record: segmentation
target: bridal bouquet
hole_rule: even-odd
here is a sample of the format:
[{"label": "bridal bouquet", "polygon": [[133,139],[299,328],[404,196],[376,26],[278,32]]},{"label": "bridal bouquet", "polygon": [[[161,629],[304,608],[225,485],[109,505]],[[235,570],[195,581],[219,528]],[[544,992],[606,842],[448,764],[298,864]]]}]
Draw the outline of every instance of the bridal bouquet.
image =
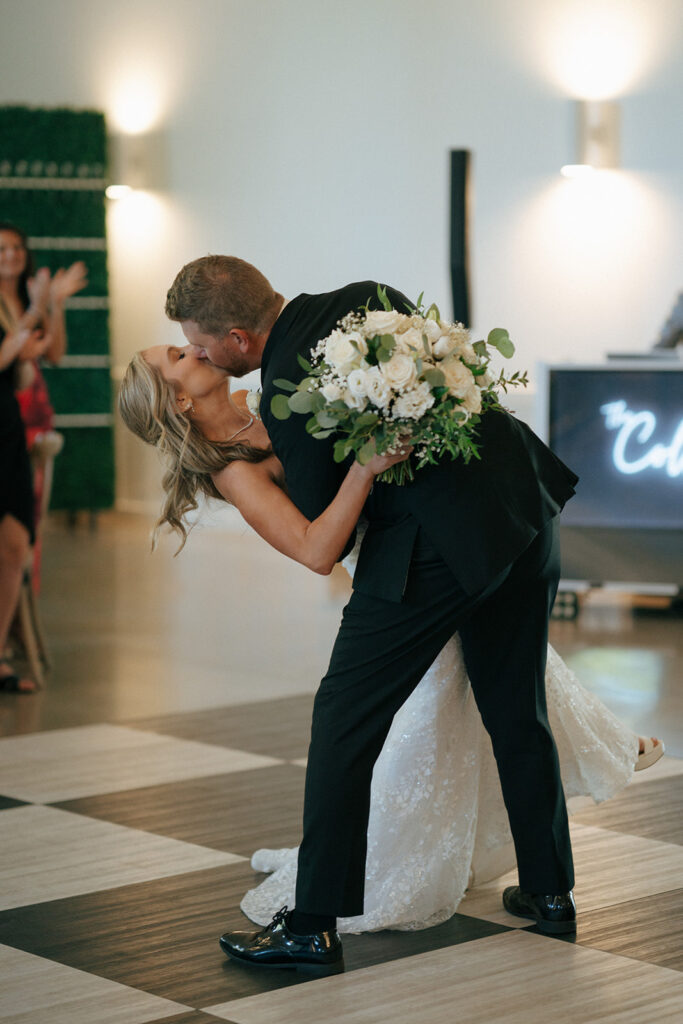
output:
[{"label": "bridal bouquet", "polygon": [[[493,329],[486,339],[472,343],[464,325],[444,322],[435,304],[424,310],[421,295],[416,307],[403,314],[393,309],[384,289],[380,286],[377,293],[384,309],[348,313],[335,330],[314,347],[310,361],[297,357],[307,376],[298,384],[280,378],[273,382],[283,393],[272,398],[271,411],[276,418],[287,419],[292,412],[310,415],[305,429],[319,440],[338,433],[333,456],[340,463],[351,453],[363,464],[375,454],[393,454],[407,438],[415,450],[412,459],[417,470],[446,456],[468,460],[479,457],[476,436],[477,423],[488,408],[500,408],[497,391],[528,383],[526,373],[492,376],[489,366],[492,348],[508,359],[515,351],[506,329]],[[410,459],[392,467],[380,476],[380,480],[402,484],[414,477]]]}]

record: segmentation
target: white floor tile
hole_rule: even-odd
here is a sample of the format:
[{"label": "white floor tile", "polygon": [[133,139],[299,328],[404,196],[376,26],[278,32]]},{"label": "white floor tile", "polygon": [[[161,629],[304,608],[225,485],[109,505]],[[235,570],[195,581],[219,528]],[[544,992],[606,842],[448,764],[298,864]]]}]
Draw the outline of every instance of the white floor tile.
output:
[{"label": "white floor tile", "polygon": [[265,994],[206,1008],[206,1012],[239,1024],[313,1024],[323,1020],[336,1024],[454,1024],[524,1024],[551,1021],[555,1024],[635,1024],[654,1019],[660,1024],[679,1024],[683,1002],[683,977],[679,972],[575,945],[517,931],[470,942]]},{"label": "white floor tile", "polygon": [[181,780],[259,768],[282,763],[275,759],[241,751],[114,725],[99,724],[0,739],[0,795],[39,803],[49,803],[167,783]]},{"label": "white floor tile", "polygon": [[244,857],[93,819],[59,809],[40,806],[22,806],[0,812],[0,910],[68,897],[243,861]]},{"label": "white floor tile", "polygon": [[137,990],[7,946],[0,946],[0,1021],[4,1024],[140,1024],[187,1011],[186,1006]]}]

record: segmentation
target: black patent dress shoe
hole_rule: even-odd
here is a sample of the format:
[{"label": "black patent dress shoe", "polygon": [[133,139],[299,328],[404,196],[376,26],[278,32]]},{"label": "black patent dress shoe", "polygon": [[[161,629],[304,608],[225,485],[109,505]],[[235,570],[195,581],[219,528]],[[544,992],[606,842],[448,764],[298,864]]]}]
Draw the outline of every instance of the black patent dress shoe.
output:
[{"label": "black patent dress shoe", "polygon": [[576,933],[576,909],[572,892],[558,895],[536,895],[525,892],[517,885],[505,889],[503,895],[503,904],[506,911],[511,914],[535,920],[540,931],[547,934]]},{"label": "black patent dress shoe", "polygon": [[221,948],[230,957],[240,962],[259,967],[299,969],[305,971],[327,973],[344,971],[343,952],[340,938],[337,930],[328,930],[306,935],[297,935],[290,931],[287,924],[288,909],[285,905],[273,918],[272,922],[263,929],[254,933],[242,932],[226,933],[219,938]]}]

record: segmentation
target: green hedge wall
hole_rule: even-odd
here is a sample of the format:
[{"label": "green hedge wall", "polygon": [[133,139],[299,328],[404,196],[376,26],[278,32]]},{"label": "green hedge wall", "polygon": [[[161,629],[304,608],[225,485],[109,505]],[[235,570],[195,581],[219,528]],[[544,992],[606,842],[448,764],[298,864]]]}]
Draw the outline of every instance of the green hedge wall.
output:
[{"label": "green hedge wall", "polygon": [[[108,360],[109,350],[105,218],[106,136],[104,117],[100,112],[18,106],[0,106],[0,219],[12,221],[29,235],[36,267],[47,266],[52,270],[82,259],[88,267],[88,287],[70,301],[66,314],[68,341],[67,355],[60,367],[43,367],[56,417],[55,426],[65,437],[64,449],[56,461],[52,501],[52,508],[97,510],[112,506],[114,499],[114,466],[111,381]],[[97,416],[96,425],[87,418]]]}]

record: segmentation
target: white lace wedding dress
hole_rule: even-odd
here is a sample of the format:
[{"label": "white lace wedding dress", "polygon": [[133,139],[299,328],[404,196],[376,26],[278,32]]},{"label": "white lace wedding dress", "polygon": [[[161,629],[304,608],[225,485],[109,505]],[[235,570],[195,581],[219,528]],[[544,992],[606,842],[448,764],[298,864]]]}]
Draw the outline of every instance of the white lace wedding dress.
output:
[{"label": "white lace wedding dress", "polygon": [[[482,724],[466,674],[458,636],[450,640],[396,716],[373,773],[363,916],[338,920],[340,932],[372,931],[387,928],[407,930],[430,927],[448,919],[455,912],[467,888],[494,878],[515,867],[515,856],[490,740]],[[558,748],[566,797],[585,795],[599,802],[616,794],[630,780],[638,754],[638,739],[596,697],[584,689],[553,648],[549,646],[546,684],[549,718]],[[261,884],[247,892],[240,905],[245,915],[261,926],[267,924],[282,905],[294,906],[298,849],[258,850],[251,859],[254,870],[271,873]],[[344,564],[352,571],[357,548]]]}]

